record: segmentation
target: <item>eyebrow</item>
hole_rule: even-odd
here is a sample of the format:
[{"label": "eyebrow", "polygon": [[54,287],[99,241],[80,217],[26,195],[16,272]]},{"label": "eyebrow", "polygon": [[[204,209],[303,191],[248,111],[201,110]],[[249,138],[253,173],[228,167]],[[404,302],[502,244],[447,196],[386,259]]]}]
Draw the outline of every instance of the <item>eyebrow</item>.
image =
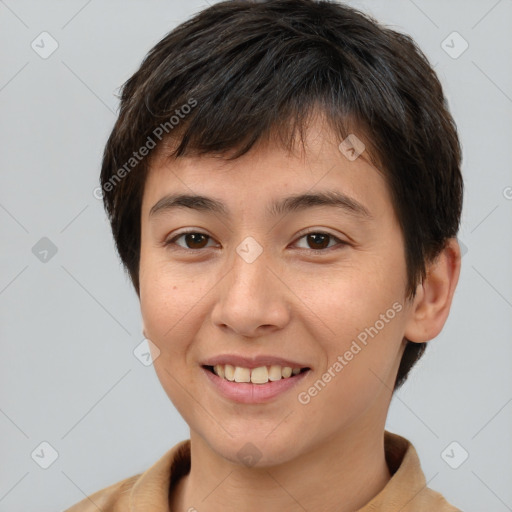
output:
[{"label": "eyebrow", "polygon": [[[374,218],[369,210],[361,203],[343,193],[335,191],[321,191],[321,192],[292,195],[275,201],[268,206],[267,211],[269,215],[274,216],[282,215],[294,211],[302,211],[317,206],[323,206],[340,208],[347,213],[356,217],[369,220]],[[217,199],[200,195],[186,194],[168,194],[155,203],[149,213],[149,218],[176,208],[187,208],[204,212],[216,213],[225,217],[230,217],[229,208],[221,201]]]}]

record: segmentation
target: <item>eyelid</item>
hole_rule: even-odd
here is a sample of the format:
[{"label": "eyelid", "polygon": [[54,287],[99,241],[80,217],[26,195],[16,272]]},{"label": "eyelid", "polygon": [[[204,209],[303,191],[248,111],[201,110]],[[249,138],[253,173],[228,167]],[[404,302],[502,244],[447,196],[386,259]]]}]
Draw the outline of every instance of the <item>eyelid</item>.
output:
[{"label": "eyelid", "polygon": [[310,234],[322,234],[330,236],[340,241],[344,241],[338,237],[334,234],[330,232],[325,230],[325,228],[321,228],[317,227],[318,228],[307,228],[304,230],[298,232],[296,236],[296,240]]}]

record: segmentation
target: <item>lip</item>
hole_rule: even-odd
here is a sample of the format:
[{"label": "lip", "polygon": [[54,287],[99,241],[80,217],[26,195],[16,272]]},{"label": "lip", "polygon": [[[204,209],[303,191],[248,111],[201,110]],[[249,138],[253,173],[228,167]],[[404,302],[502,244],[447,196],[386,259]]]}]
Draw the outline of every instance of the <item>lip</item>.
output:
[{"label": "lip", "polygon": [[261,355],[250,358],[234,354],[226,354],[222,355],[219,355],[200,362],[201,366],[214,366],[218,364],[223,365],[229,364],[233,366],[237,366],[245,368],[252,369],[264,366],[278,365],[283,367],[300,368],[307,368],[311,369],[311,367],[305,364],[295,361],[287,360],[279,357],[267,355]]},{"label": "lip", "polygon": [[306,371],[293,376],[276,381],[270,381],[265,384],[241,383],[232,382],[219,377],[208,369],[202,367],[201,371],[219,394],[235,402],[246,404],[255,404],[267,402],[288,391],[300,383],[311,370]]}]

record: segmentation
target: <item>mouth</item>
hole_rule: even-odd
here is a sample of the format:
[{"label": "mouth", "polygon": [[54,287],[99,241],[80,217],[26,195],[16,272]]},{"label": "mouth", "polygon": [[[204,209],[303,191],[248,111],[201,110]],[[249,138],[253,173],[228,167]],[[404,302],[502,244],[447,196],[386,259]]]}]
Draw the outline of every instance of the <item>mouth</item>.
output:
[{"label": "mouth", "polygon": [[306,367],[282,367],[277,365],[253,367],[255,368],[240,367],[227,364],[218,364],[214,365],[200,365],[201,371],[206,378],[205,383],[208,389],[212,389],[222,397],[231,401],[247,405],[254,405],[268,403],[281,397],[289,396],[289,393],[307,379],[312,368]]},{"label": "mouth", "polygon": [[255,368],[248,368],[225,364],[218,364],[214,366],[208,365],[201,365],[204,369],[224,380],[236,383],[247,383],[261,385],[282,380],[291,379],[300,374],[307,373],[310,369],[309,367],[297,367],[293,368],[279,365],[262,366]]}]

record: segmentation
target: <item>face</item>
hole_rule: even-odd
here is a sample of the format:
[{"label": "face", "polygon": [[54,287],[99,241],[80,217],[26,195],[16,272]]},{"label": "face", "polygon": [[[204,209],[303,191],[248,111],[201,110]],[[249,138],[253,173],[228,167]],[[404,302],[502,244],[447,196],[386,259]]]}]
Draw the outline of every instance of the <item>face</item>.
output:
[{"label": "face", "polygon": [[[406,278],[404,243],[384,177],[361,157],[351,161],[338,149],[339,143],[319,120],[310,126],[305,153],[290,153],[270,145],[258,145],[241,158],[230,162],[214,157],[185,157],[174,161],[154,160],[145,185],[141,214],[140,299],[145,335],[154,345],[154,366],[163,388],[190,428],[216,453],[233,462],[240,461],[240,449],[250,442],[259,450],[261,465],[283,463],[328,443],[333,437],[377,422],[383,426],[403,346],[403,340],[409,309],[405,300]],[[295,376],[276,394],[243,394],[252,386],[275,388],[286,380],[267,384],[227,383],[201,366],[212,358],[229,355],[253,358],[264,356],[280,358],[309,370]],[[177,203],[164,198],[180,194],[203,196],[213,201]],[[323,196],[323,200],[289,200],[305,194]],[[327,194],[340,200],[335,204],[324,201]],[[222,393],[226,383],[234,396]]]}]

